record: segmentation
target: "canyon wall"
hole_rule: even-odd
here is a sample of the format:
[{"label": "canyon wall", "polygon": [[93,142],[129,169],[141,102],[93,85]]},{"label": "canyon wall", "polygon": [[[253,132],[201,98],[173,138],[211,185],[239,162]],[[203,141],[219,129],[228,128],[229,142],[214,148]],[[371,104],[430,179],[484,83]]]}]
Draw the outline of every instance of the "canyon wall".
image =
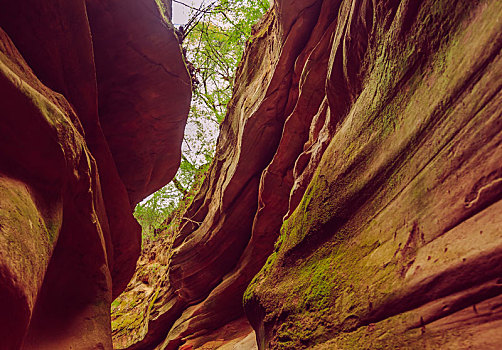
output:
[{"label": "canyon wall", "polygon": [[132,216],[132,209],[137,202],[170,181],[179,165],[181,141],[191,98],[191,83],[174,30],[153,0],[66,1],[62,0],[24,1],[0,1],[0,309],[0,349],[112,349],[109,304],[126,286],[134,272],[141,245],[140,227]]},{"label": "canyon wall", "polygon": [[502,341],[502,214],[502,52],[502,2],[494,0],[466,1],[428,0],[314,0],[290,1],[278,0],[255,28],[237,72],[234,91],[221,129],[214,161],[198,194],[184,215],[179,231],[162,238],[162,243],[146,251],[126,292],[116,301],[113,330],[116,348],[141,349],[241,348],[280,349],[419,349],[496,348]]}]

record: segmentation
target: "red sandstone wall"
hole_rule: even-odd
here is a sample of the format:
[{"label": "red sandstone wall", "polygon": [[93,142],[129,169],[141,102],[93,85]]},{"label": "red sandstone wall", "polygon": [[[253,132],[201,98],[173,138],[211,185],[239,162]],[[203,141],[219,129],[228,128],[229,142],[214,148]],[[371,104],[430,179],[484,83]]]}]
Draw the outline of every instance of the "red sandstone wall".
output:
[{"label": "red sandstone wall", "polygon": [[[181,141],[191,96],[190,82],[174,32],[163,20],[154,1],[121,1],[117,11],[118,1],[28,1],[0,2],[0,309],[0,349],[53,349],[111,349],[109,304],[125,287],[133,273],[140,248],[140,228],[132,216],[132,205],[172,179],[179,162]],[[146,58],[154,50],[153,64]]]}]

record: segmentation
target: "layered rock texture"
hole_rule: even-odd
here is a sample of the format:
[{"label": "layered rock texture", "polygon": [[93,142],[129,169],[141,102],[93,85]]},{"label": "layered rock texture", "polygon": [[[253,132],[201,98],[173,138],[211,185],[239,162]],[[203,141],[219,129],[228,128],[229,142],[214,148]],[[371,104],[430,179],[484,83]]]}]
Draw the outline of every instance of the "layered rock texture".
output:
[{"label": "layered rock texture", "polygon": [[[178,349],[231,347],[270,349],[467,349],[496,349],[502,342],[502,54],[502,2],[494,0],[466,1],[277,0],[256,28],[239,67],[232,99],[222,126],[215,159],[200,191],[184,215],[180,230],[143,256],[139,270],[115,309],[114,340],[118,349]],[[254,333],[243,320],[244,311],[256,334],[257,343],[247,342]]]},{"label": "layered rock texture", "polygon": [[112,349],[109,308],[112,299],[121,293],[133,275],[140,248],[140,228],[132,216],[132,205],[170,180],[179,164],[181,140],[191,98],[191,84],[174,31],[154,0],[24,1],[0,1],[0,298],[0,349]]}]

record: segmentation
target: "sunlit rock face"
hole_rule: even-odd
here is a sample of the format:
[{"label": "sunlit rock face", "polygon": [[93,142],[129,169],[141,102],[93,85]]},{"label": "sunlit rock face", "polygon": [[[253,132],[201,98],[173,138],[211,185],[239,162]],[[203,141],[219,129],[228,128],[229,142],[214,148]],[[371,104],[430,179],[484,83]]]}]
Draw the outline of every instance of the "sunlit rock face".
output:
[{"label": "sunlit rock face", "polygon": [[[222,127],[215,158],[200,191],[188,209],[178,232],[144,256],[122,302],[125,306],[114,328],[114,340],[118,348],[141,349],[216,348],[246,340],[242,336],[253,332],[239,321],[245,312],[255,332],[257,343],[245,345],[262,349],[418,349],[497,348],[502,341],[501,305],[502,281],[502,92],[502,2],[493,0],[461,1],[277,0],[255,29],[237,73],[234,92]],[[231,337],[225,329],[240,328]]]},{"label": "sunlit rock face", "polygon": [[[276,226],[279,238],[265,265],[249,286],[244,297],[246,312],[255,330],[260,348],[281,349],[314,348],[318,349],[435,348],[441,349],[474,348],[495,349],[501,341],[502,205],[502,79],[502,4],[498,1],[465,2],[461,1],[356,1],[318,1],[310,9],[317,8],[309,39],[295,62],[295,76],[292,81],[298,92],[287,117],[281,143],[269,168],[281,162],[292,148],[298,148],[284,172],[292,181],[286,220]],[[280,20],[293,17],[289,2],[277,5]],[[282,144],[291,142],[291,135],[302,135],[294,145],[281,149]],[[261,186],[262,197],[275,188]],[[262,199],[265,210],[276,202]]]},{"label": "sunlit rock face", "polygon": [[[140,249],[140,227],[131,215],[131,205],[170,179],[178,163],[183,129],[188,111],[191,91],[189,78],[173,31],[163,20],[155,1],[120,1],[121,12],[114,10],[114,1],[99,2],[102,10],[91,1],[0,1],[0,309],[0,349],[112,349],[109,304],[125,288],[133,273]],[[152,63],[123,50],[124,41],[146,52],[154,49],[161,68],[152,68]],[[151,174],[142,184],[129,184],[130,168]],[[136,112],[135,116],[123,114],[124,122],[117,115],[120,101]],[[155,131],[148,134],[138,133],[134,126]],[[148,152],[152,157],[136,161],[141,152]],[[123,140],[122,151],[117,153],[112,150],[121,147],[118,138]],[[135,14],[134,22],[123,12]],[[122,165],[129,151],[129,165]],[[109,60],[118,62],[111,70]],[[141,94],[134,93],[139,86]],[[105,129],[114,129],[110,135]]]}]

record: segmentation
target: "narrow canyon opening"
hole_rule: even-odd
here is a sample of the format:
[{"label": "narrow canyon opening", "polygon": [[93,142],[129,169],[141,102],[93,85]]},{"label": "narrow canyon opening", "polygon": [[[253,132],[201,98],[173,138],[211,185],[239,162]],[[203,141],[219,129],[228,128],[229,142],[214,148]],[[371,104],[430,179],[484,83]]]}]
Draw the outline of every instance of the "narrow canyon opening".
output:
[{"label": "narrow canyon opening", "polygon": [[[147,310],[156,297],[166,275],[175,236],[187,222],[199,224],[184,214],[200,190],[215,156],[216,141],[218,137],[220,124],[224,120],[232,93],[237,69],[254,26],[269,8],[269,0],[249,1],[174,1],[168,11],[172,16],[170,20],[175,29],[191,79],[192,87],[192,100],[181,148],[182,152],[180,166],[172,181],[136,205],[134,215],[142,227],[142,253],[138,261],[135,274],[124,292],[111,303],[112,333],[115,348],[126,348],[141,338],[142,329],[149,321]],[[230,325],[222,330],[218,337],[224,337],[226,346],[233,342],[250,349],[256,347],[254,330],[241,314],[237,321],[231,320]],[[166,337],[168,325],[164,324],[157,332],[156,338]],[[213,327],[223,326],[216,321]],[[208,337],[202,337],[198,342],[205,341]]]},{"label": "narrow canyon opening", "polygon": [[0,350],[77,350],[100,349],[154,350],[441,349],[499,349],[502,341],[502,1],[492,0],[77,0],[0,0],[0,311]]}]

